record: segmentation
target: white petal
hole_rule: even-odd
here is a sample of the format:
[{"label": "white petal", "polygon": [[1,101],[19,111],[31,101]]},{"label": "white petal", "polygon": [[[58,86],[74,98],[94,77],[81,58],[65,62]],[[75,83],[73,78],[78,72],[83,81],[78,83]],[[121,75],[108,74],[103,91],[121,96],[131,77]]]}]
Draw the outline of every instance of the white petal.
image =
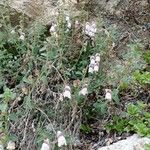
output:
[{"label": "white petal", "polygon": [[66,146],[67,145],[66,140],[61,131],[57,131],[57,135],[58,143],[58,147],[60,147],[64,145]]},{"label": "white petal", "polygon": [[90,62],[91,65],[94,65],[95,63],[95,59],[91,59]]},{"label": "white petal", "polygon": [[71,99],[71,95],[70,91],[66,90],[63,94],[64,98],[66,97],[67,98]]},{"label": "white petal", "polygon": [[95,65],[94,67],[94,71],[97,72],[99,71],[99,65]]},{"label": "white petal", "polygon": [[107,92],[105,96],[105,99],[110,100],[112,99],[112,96],[110,92]]},{"label": "white petal", "polygon": [[62,135],[59,137],[58,138],[58,147],[60,147],[64,145],[66,146],[67,145],[65,137]]},{"label": "white petal", "polygon": [[23,41],[25,38],[25,36],[24,35],[20,35],[19,39]]},{"label": "white petal", "polygon": [[0,150],[4,150],[3,144],[2,146],[0,143]]},{"label": "white petal", "polygon": [[67,23],[67,26],[70,30],[71,26],[71,22],[70,21]]},{"label": "white petal", "polygon": [[64,89],[67,90],[71,91],[71,90],[70,86],[66,85]]},{"label": "white petal", "polygon": [[47,143],[43,143],[41,149],[42,150],[50,150],[50,148],[48,144]]},{"label": "white petal", "polygon": [[91,23],[87,22],[85,26],[85,34],[89,35],[90,37],[94,37],[97,30],[96,28],[96,24],[93,22]]},{"label": "white petal", "polygon": [[70,21],[70,17],[68,16],[66,16],[66,21]]},{"label": "white petal", "polygon": [[15,148],[15,142],[11,141],[9,141],[7,145],[7,149],[10,150],[14,150]]},{"label": "white petal", "polygon": [[96,56],[95,60],[96,62],[100,62],[100,56]]},{"label": "white petal", "polygon": [[13,30],[9,33],[14,34],[15,34],[15,30]]},{"label": "white petal", "polygon": [[94,71],[94,70],[93,66],[89,66],[88,72],[91,73],[95,72]]},{"label": "white petal", "polygon": [[87,87],[84,87],[79,93],[79,95],[84,95],[84,97],[87,93],[88,95],[88,92]]}]

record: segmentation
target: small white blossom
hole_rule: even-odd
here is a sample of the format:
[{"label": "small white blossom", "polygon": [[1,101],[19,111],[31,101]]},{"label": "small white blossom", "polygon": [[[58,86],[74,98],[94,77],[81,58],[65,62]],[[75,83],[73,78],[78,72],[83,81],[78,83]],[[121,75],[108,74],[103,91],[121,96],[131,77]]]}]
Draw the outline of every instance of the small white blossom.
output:
[{"label": "small white blossom", "polygon": [[11,32],[11,34],[15,34],[15,30],[13,30],[15,29],[11,30],[10,34]]},{"label": "small white blossom", "polygon": [[22,33],[19,38],[20,40],[24,41],[25,39],[25,35],[26,34]]},{"label": "small white blossom", "polygon": [[85,84],[83,88],[82,88],[80,92],[79,90],[79,95],[83,95],[84,96],[88,94],[87,84]]},{"label": "small white blossom", "polygon": [[53,23],[50,29],[50,31],[51,33],[55,33],[56,31],[57,25]]},{"label": "small white blossom", "polygon": [[91,75],[94,71],[94,65],[89,64],[91,65],[89,65],[88,73],[91,73]]},{"label": "small white blossom", "polygon": [[112,100],[112,91],[109,89],[105,89],[106,95],[105,94],[105,99],[106,99],[110,101]]},{"label": "small white blossom", "polygon": [[61,131],[57,131],[57,137],[58,143],[58,147],[62,147],[64,144],[66,146],[67,145],[66,140]]},{"label": "small white blossom", "polygon": [[10,150],[14,150],[15,148],[15,142],[11,141],[9,141],[7,145],[7,149]]},{"label": "small white blossom", "polygon": [[71,23],[70,17],[68,16],[66,16],[66,20],[65,18],[67,24],[67,28],[68,28],[67,31],[70,31],[68,29],[71,29],[72,24]]},{"label": "small white blossom", "polygon": [[98,53],[96,53],[95,57],[95,61],[98,62],[100,62],[100,54]]},{"label": "small white blossom", "polygon": [[90,64],[93,65],[95,64],[95,58],[96,57],[92,56],[90,58]]},{"label": "small white blossom", "polygon": [[63,94],[64,98],[66,97],[67,98],[71,99],[71,88],[69,86],[65,86]]},{"label": "small white blossom", "polygon": [[2,144],[0,142],[0,150],[4,150],[4,148]]},{"label": "small white blossom", "polygon": [[77,19],[75,22],[75,28],[78,28],[79,24],[79,21]]},{"label": "small white blossom", "polygon": [[87,22],[85,26],[85,34],[89,35],[90,37],[94,37],[97,30],[95,22],[90,22],[92,23],[88,22]]},{"label": "small white blossom", "polygon": [[59,97],[59,101],[63,101],[63,94],[60,94]]},{"label": "small white blossom", "polygon": [[48,139],[44,140],[44,141],[42,145],[41,150],[50,150],[49,139]]},{"label": "small white blossom", "polygon": [[94,67],[94,71],[97,72],[99,71],[99,63],[95,63]]}]

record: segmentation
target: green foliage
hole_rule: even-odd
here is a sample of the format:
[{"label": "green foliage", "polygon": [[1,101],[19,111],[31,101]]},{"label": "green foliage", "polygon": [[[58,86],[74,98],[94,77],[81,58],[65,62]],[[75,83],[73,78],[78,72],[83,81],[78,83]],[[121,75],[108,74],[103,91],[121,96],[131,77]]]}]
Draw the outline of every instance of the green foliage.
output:
[{"label": "green foliage", "polygon": [[144,84],[150,84],[150,72],[146,72],[148,71],[144,72],[136,71],[133,76],[134,76],[134,79],[139,82],[139,83],[143,85]]},{"label": "green foliage", "polygon": [[82,132],[87,134],[91,132],[93,130],[89,127],[90,126],[86,124],[85,126],[85,124],[81,124],[80,129]]},{"label": "green foliage", "polygon": [[150,63],[150,52],[146,52],[144,55],[144,58],[149,65]]},{"label": "green foliage", "polygon": [[109,123],[106,127],[108,131],[112,131],[114,130],[121,133],[124,132],[132,132],[130,131],[137,133],[141,136],[145,136],[150,137],[150,130],[149,126],[150,122],[150,117],[149,106],[146,104],[142,102],[137,102],[137,104],[132,104],[132,103],[127,106],[127,111],[125,116],[115,116],[113,117],[113,121]]},{"label": "green foliage", "polygon": [[145,150],[150,150],[150,144],[145,144],[144,149]]},{"label": "green foliage", "polygon": [[105,102],[97,100],[93,105],[93,112],[95,112],[97,116],[102,116],[106,114],[107,112],[107,102]]}]

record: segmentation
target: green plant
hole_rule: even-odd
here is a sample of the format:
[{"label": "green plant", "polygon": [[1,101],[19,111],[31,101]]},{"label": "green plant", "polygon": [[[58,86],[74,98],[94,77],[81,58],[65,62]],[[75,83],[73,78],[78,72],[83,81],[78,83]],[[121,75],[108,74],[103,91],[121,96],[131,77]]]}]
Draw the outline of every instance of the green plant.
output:
[{"label": "green plant", "polygon": [[150,144],[145,144],[144,150],[150,150]]},{"label": "green plant", "polygon": [[146,104],[142,102],[137,102],[137,104],[132,104],[132,103],[127,106],[126,116],[114,116],[112,120],[113,120],[112,122],[107,125],[106,125],[107,130],[110,131],[114,130],[120,132],[120,133],[125,132],[132,132],[130,131],[137,133],[141,136],[145,136],[150,137],[150,130],[149,126],[150,122],[150,114],[148,110],[149,110],[149,106]]},{"label": "green plant", "polygon": [[146,84],[150,84],[150,72],[146,72],[148,71],[144,72],[136,71],[133,76],[136,81],[137,81],[142,85]]}]

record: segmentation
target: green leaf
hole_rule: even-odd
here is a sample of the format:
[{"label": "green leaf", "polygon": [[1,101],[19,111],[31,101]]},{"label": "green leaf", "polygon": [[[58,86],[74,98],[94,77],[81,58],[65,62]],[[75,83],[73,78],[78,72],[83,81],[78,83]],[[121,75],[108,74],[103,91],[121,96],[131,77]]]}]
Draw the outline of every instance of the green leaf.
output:
[{"label": "green leaf", "polygon": [[150,150],[150,144],[145,144],[144,149],[145,150]]},{"label": "green leaf", "polygon": [[22,81],[29,84],[33,84],[33,81],[28,79],[25,77],[24,76],[22,80],[24,80]]},{"label": "green leaf", "polygon": [[129,115],[133,115],[133,116],[138,114],[139,110],[138,107],[132,104],[129,104],[127,108],[127,111]]},{"label": "green leaf", "polygon": [[136,129],[138,134],[141,136],[150,136],[150,128],[149,128],[143,123],[136,123],[138,124],[134,124],[134,128]]},{"label": "green leaf", "polygon": [[5,89],[4,87],[4,91],[3,96],[6,101],[8,101],[15,98],[15,94],[11,92],[11,90],[10,89],[6,87]]},{"label": "green leaf", "polygon": [[3,113],[7,112],[8,106],[8,105],[3,103],[1,104],[0,105],[0,111]]},{"label": "green leaf", "polygon": [[119,102],[119,96],[118,98],[119,90],[118,89],[114,89],[112,92],[112,97],[114,101],[118,104]]},{"label": "green leaf", "polygon": [[9,114],[9,120],[13,121],[17,121],[18,119],[18,117],[16,113],[13,113]]},{"label": "green leaf", "polygon": [[87,134],[91,132],[93,130],[88,126],[90,125],[81,124],[80,128],[82,132],[87,133]]}]

